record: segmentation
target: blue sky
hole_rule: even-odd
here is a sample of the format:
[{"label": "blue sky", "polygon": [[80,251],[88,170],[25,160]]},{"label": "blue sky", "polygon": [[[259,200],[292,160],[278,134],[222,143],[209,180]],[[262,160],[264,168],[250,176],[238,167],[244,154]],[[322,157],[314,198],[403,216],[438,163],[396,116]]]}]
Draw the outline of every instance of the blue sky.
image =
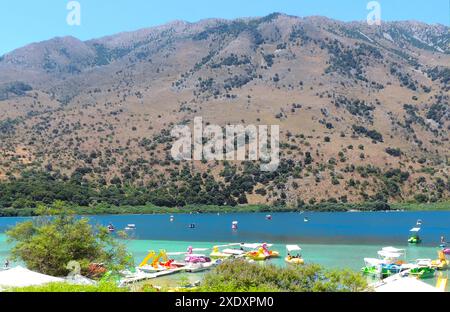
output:
[{"label": "blue sky", "polygon": [[[366,6],[369,0],[166,0],[162,1],[150,0],[77,0],[81,5],[81,26],[67,26],[66,19],[68,13],[66,6],[69,0],[2,0],[0,6],[0,55],[27,44],[52,38],[56,36],[63,36],[70,35],[85,40],[124,31],[128,31],[162,24],[172,20],[179,19],[193,22],[209,17],[231,18],[251,16],[262,16],[275,12],[281,12],[298,16],[321,15],[345,21],[354,20],[365,20],[368,13]],[[449,0],[379,0],[382,10],[382,20],[399,20],[412,19],[432,23],[438,23],[449,25],[450,15]]]}]

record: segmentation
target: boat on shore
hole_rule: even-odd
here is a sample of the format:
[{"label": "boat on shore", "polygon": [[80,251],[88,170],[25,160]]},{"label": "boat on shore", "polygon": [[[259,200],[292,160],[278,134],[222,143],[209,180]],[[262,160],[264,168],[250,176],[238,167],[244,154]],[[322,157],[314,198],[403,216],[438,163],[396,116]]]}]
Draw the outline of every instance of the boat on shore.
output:
[{"label": "boat on shore", "polygon": [[[191,246],[186,250],[188,251],[167,253],[163,249],[157,254],[151,250],[141,263],[136,269],[137,273],[130,278],[135,277],[145,279],[150,279],[181,272],[195,273],[211,269],[220,264],[222,260],[214,260],[203,254],[198,254],[193,252],[209,250],[207,249],[209,248],[195,249]],[[178,256],[181,257],[185,257],[181,260],[169,259],[169,256],[174,257]],[[140,274],[149,274],[146,276],[136,276]]]},{"label": "boat on shore", "polygon": [[436,269],[439,270],[445,270],[449,267],[450,263],[450,262],[446,257],[446,253],[445,255],[444,250],[440,250],[439,252],[438,250],[438,259],[431,262],[431,266]]},{"label": "boat on shore", "polygon": [[211,259],[224,259],[229,258],[233,255],[229,254],[228,254],[222,251],[220,251],[218,246],[214,246],[213,249],[213,250],[210,254]]},{"label": "boat on shore", "polygon": [[393,247],[385,247],[377,252],[379,258],[364,258],[365,266],[360,270],[363,274],[381,278],[383,279],[388,277],[399,273],[410,268],[404,259],[406,255],[405,249],[400,249]]},{"label": "boat on shore", "polygon": [[[230,245],[218,246],[214,246],[210,256],[213,259],[222,259],[235,258],[244,256],[246,252],[243,247],[242,244],[228,244]],[[230,248],[233,246],[238,246],[237,245],[242,246],[238,249]],[[226,248],[221,251],[218,247],[229,247],[227,248]]]},{"label": "boat on shore", "polygon": [[146,273],[156,273],[165,271],[176,270],[182,269],[185,265],[184,263],[178,262],[173,259],[169,259],[169,258],[165,250],[160,250],[158,254],[154,251],[149,251],[148,255],[144,259],[137,268],[137,270]]},{"label": "boat on shore", "polygon": [[420,279],[425,279],[434,278],[436,270],[434,268],[428,267],[415,267],[417,268],[412,268],[409,273],[411,275]]},{"label": "boat on shore", "polygon": [[194,273],[201,272],[213,269],[215,267],[221,263],[220,260],[216,260],[218,261],[214,261],[202,263],[190,263],[186,265],[183,269],[185,271],[189,273]]},{"label": "boat on shore", "polygon": [[269,250],[270,245],[266,243],[262,243],[264,244],[245,244],[242,246],[247,247],[254,247],[254,250],[251,251],[246,254],[246,257],[252,260],[257,261],[264,261],[271,258],[276,258],[280,256],[279,252],[277,251]]}]

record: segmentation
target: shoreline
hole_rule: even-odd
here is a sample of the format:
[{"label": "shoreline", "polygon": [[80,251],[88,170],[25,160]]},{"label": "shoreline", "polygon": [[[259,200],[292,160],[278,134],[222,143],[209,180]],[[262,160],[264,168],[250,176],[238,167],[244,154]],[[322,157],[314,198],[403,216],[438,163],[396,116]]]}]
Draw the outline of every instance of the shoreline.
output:
[{"label": "shoreline", "polygon": [[[271,213],[330,212],[346,212],[351,213],[374,212],[398,212],[402,211],[406,212],[411,211],[419,212],[436,211],[450,211],[450,200],[445,202],[431,203],[424,204],[416,203],[394,203],[372,202],[361,203],[357,204],[351,203],[344,204],[340,203],[324,203],[300,207],[272,206],[263,205],[225,206],[193,205],[182,207],[159,207],[154,205],[136,206],[113,206],[102,204],[90,207],[82,207],[73,205],[69,207],[75,214],[84,216],[101,215],[148,215],[181,214],[213,214],[222,213],[226,214],[233,213]],[[0,208],[0,218],[15,217],[31,217],[36,216],[36,208],[24,208],[20,209],[10,208]]]}]

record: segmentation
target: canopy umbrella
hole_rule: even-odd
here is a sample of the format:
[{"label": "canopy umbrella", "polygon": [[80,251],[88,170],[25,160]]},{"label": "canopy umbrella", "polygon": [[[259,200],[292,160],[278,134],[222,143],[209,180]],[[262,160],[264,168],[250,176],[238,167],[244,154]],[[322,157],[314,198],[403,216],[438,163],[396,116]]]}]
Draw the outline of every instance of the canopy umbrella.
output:
[{"label": "canopy umbrella", "polygon": [[385,247],[381,249],[383,250],[382,251],[393,253],[404,253],[405,251],[405,249],[400,249],[393,247]]},{"label": "canopy umbrella", "polygon": [[292,252],[296,251],[300,251],[302,250],[300,246],[296,245],[286,245],[286,249],[289,253]]}]

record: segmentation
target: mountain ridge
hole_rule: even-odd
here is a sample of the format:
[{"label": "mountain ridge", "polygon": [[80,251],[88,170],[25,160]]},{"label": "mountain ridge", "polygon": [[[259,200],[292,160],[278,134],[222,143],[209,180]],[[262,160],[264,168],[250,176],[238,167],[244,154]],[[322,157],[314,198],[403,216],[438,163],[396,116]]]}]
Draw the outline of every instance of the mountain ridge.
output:
[{"label": "mountain ridge", "polygon": [[[237,203],[285,203],[333,200],[354,202],[379,199],[396,201],[420,199],[434,201],[448,198],[450,191],[449,175],[450,85],[450,39],[448,27],[408,22],[389,22],[377,27],[358,22],[343,22],[321,17],[300,18],[283,14],[272,14],[266,17],[229,20],[206,19],[196,23],[180,22],[83,41],[68,36],[26,46],[5,55],[0,61],[0,133],[0,153],[4,156],[0,163],[0,179],[7,181],[27,170],[44,170],[60,178],[93,183],[93,188],[143,186],[173,204],[185,196],[187,204],[202,200],[186,191],[198,187],[198,194],[213,188],[226,195],[218,201]],[[172,160],[168,152],[171,143],[170,128],[177,124],[190,124],[195,116],[203,116],[205,122],[217,124],[278,124],[281,128],[282,166],[274,175],[262,175],[250,163],[179,163]]]}]

